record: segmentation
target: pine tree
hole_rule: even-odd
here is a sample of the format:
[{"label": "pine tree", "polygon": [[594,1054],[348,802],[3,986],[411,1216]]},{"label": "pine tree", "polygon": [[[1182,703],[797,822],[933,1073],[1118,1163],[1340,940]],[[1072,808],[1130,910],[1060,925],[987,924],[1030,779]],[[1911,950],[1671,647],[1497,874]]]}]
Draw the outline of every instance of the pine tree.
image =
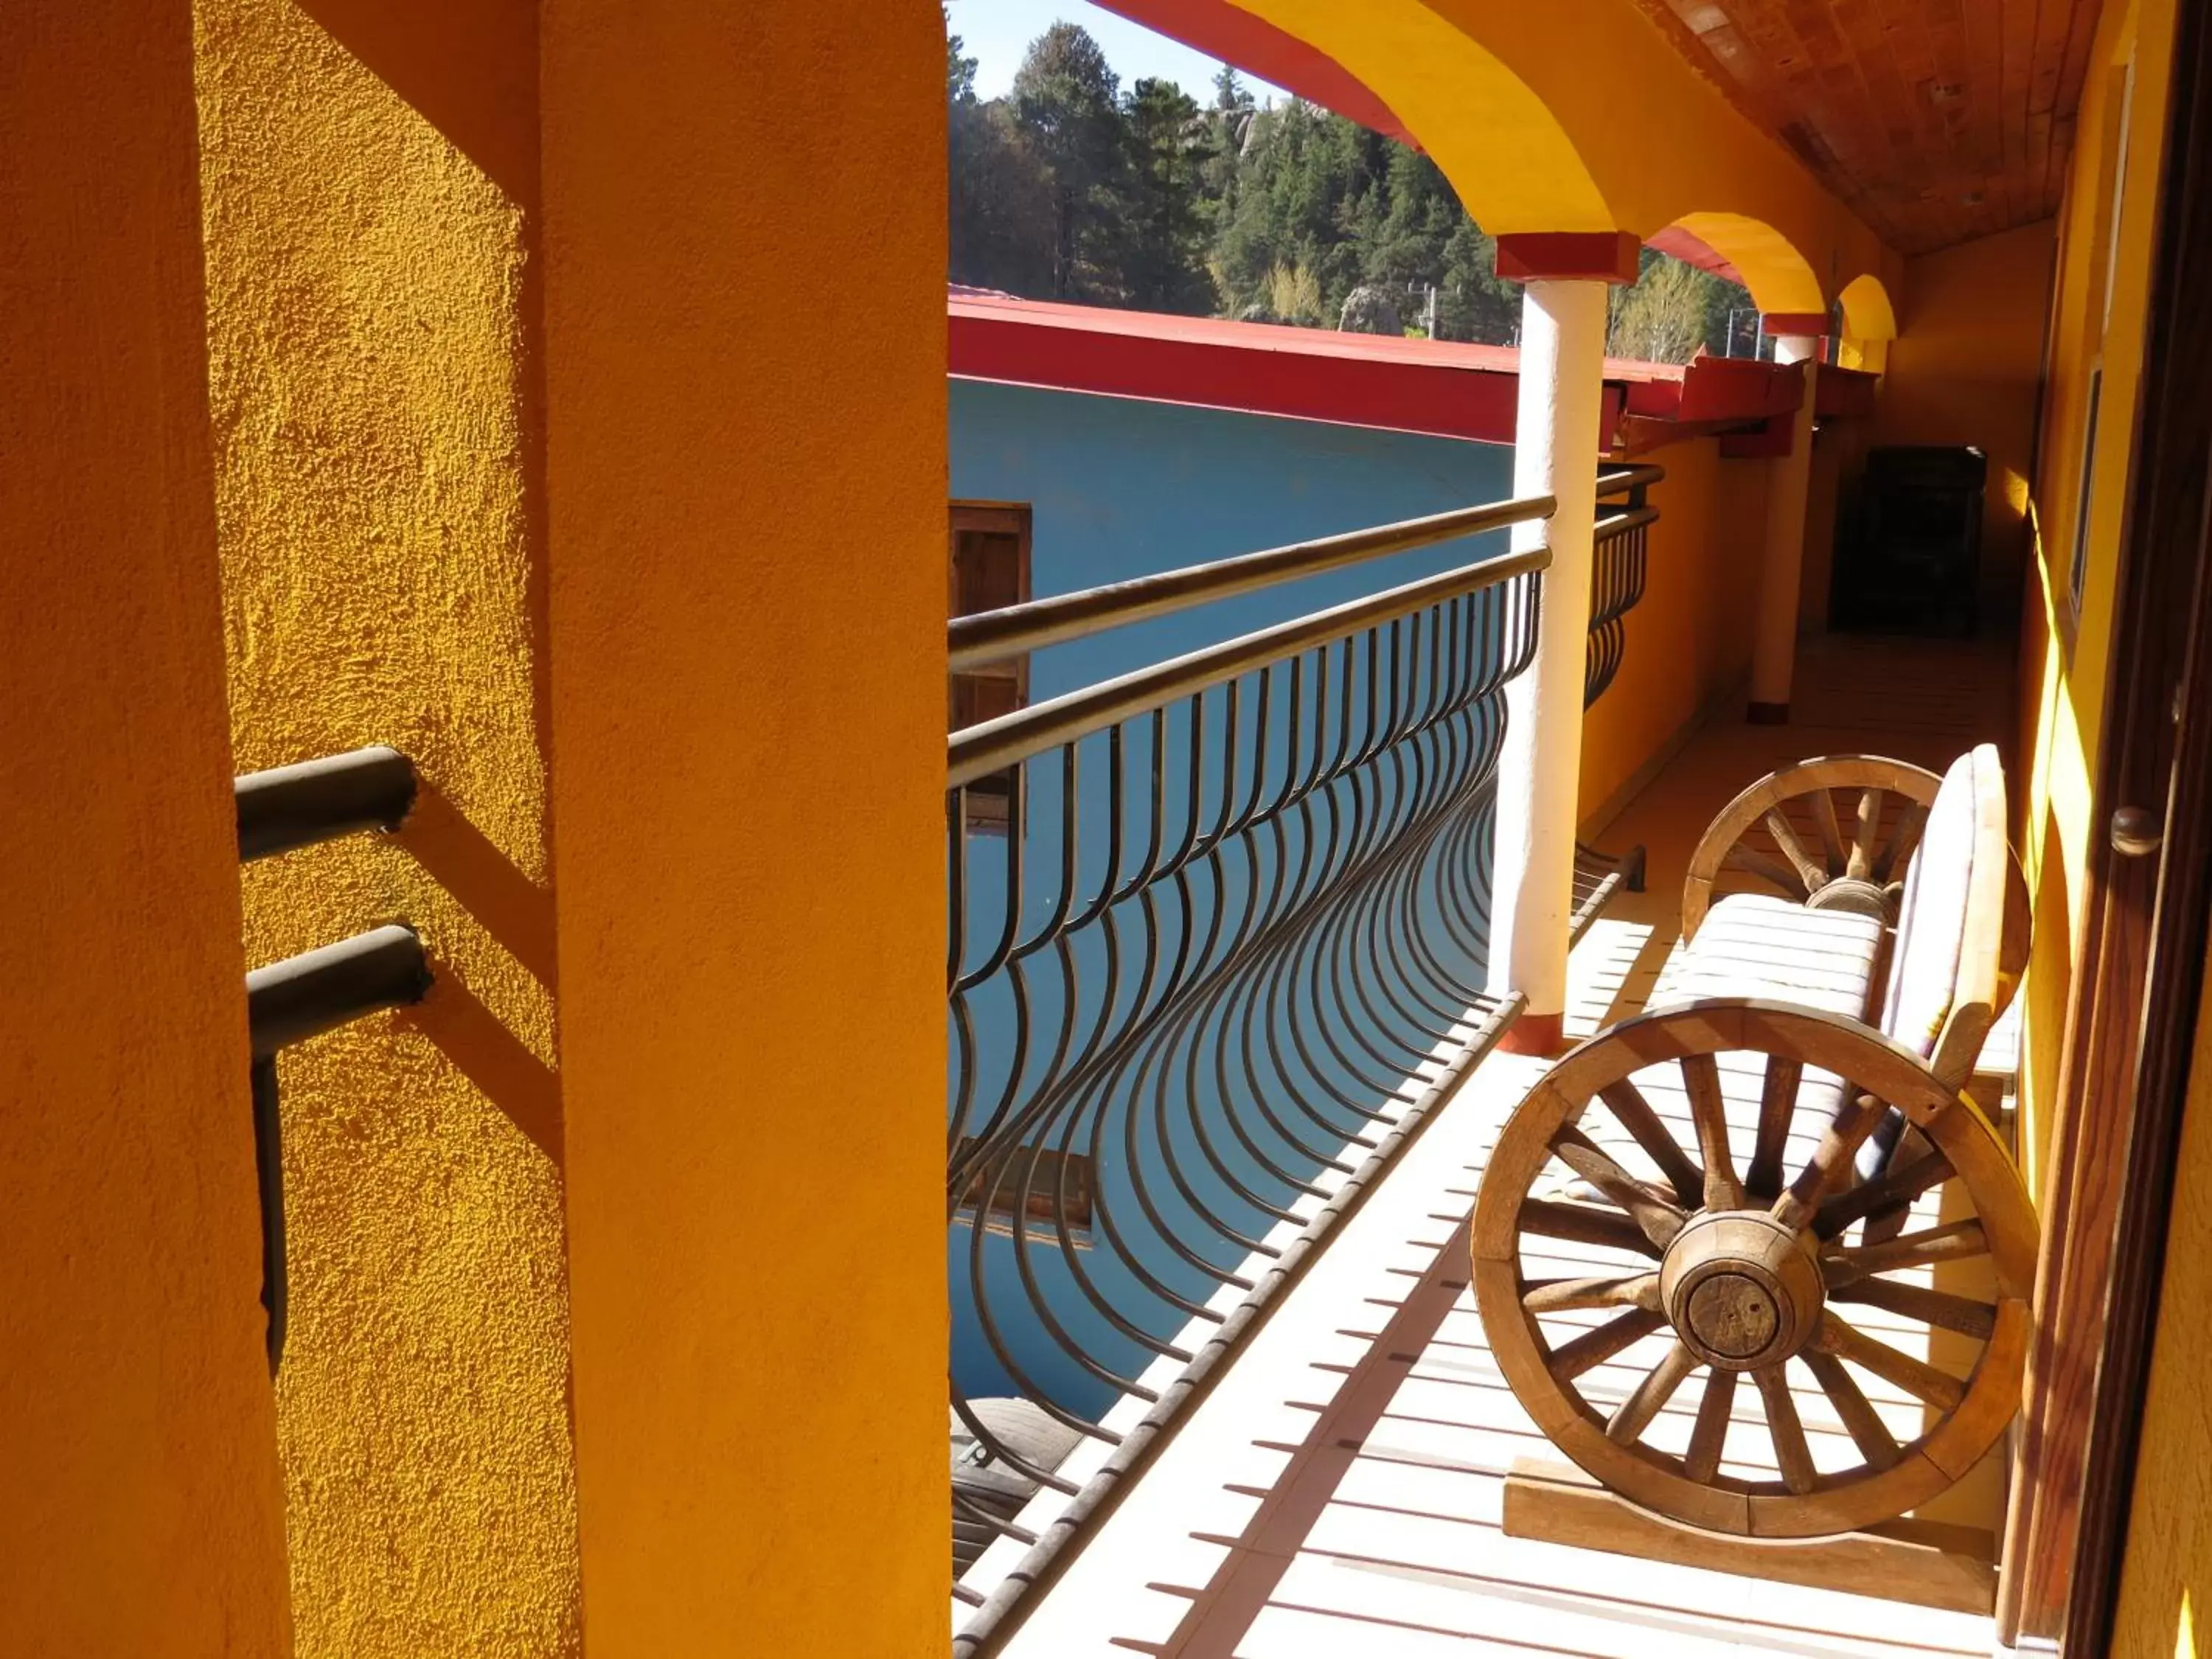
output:
[{"label": "pine tree", "polygon": [[1121,260],[1121,282],[1129,303],[1151,310],[1203,314],[1213,310],[1215,295],[1205,264],[1207,222],[1201,206],[1200,174],[1207,161],[1208,125],[1194,100],[1171,82],[1147,77],[1133,86],[1126,107],[1130,154],[1120,220],[1124,233]]},{"label": "pine tree", "polygon": [[[947,33],[951,278],[1034,297],[1335,327],[1354,289],[1368,289],[1408,323],[1431,316],[1442,339],[1506,344],[1518,339],[1520,289],[1494,275],[1494,242],[1472,221],[1433,160],[1296,98],[1260,107],[1234,69],[1224,67],[1203,109],[1170,81],[1140,80],[1125,95],[1097,43],[1080,27],[1060,22],[1033,41],[1008,97],[984,103],[975,96],[975,64]],[[1724,350],[1729,309],[1750,304],[1742,289],[1647,250],[1642,281],[1613,296],[1612,340],[1615,353],[1685,362],[1698,349]],[[1365,300],[1360,315],[1384,314]]]},{"label": "pine tree", "polygon": [[1049,183],[1051,210],[1051,293],[1054,299],[1116,299],[1122,287],[1114,261],[1112,207],[1126,186],[1127,143],[1117,79],[1093,38],[1075,24],[1055,23],[1032,43],[1012,84],[1007,106]]}]

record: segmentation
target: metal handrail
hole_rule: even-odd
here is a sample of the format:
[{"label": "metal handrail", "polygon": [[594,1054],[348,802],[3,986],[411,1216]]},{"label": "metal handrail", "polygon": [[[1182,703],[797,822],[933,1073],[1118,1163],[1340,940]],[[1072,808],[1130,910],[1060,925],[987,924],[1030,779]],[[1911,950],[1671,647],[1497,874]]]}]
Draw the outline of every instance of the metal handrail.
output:
[{"label": "metal handrail", "polygon": [[253,969],[246,975],[252,1053],[258,1060],[372,1012],[419,1002],[430,988],[432,974],[418,934],[411,927],[394,923]]},{"label": "metal handrail", "polygon": [[[251,970],[245,977],[250,1039],[250,1079],[263,1238],[266,1352],[273,1378],[281,1365],[289,1322],[288,1265],[283,1208],[281,1104],[277,1060],[283,1049],[375,1012],[417,1003],[429,992],[434,975],[419,936],[412,928],[394,923]],[[417,778],[410,758],[388,745],[373,746],[240,775],[233,780],[240,858],[245,863],[366,830],[397,830],[417,799]]]},{"label": "metal handrail", "polygon": [[[957,1655],[994,1654],[1337,1226],[1522,1006],[1484,985],[1496,786],[1509,685],[1532,661],[1550,551],[1542,546],[1471,563],[1195,651],[951,734],[947,779],[950,1080],[946,1200],[955,1272],[955,1417],[990,1480],[952,1480],[956,1569],[1000,1553],[954,1590],[975,1612],[954,1638]],[[1647,488],[1664,473],[1642,466],[1601,477],[1591,610],[1592,651],[1618,659],[1619,615],[1641,595]],[[1629,878],[1626,860],[1603,860],[1577,909],[1594,911]],[[1446,1079],[1407,1112],[1403,1080],[1455,1049]],[[1095,1449],[1079,1466],[1064,1447],[1079,1439]]]},{"label": "metal handrail", "polygon": [[1638,507],[1600,519],[1594,527],[1594,541],[1602,543],[1656,522],[1660,516],[1658,509],[1648,507]]},{"label": "metal handrail", "polygon": [[1542,495],[1510,499],[1270,549],[1035,600],[992,611],[953,619],[947,626],[949,666],[961,672],[1049,646],[1361,562],[1548,517],[1557,508],[1554,496]]},{"label": "metal handrail", "polygon": [[1385,622],[1547,568],[1553,558],[1547,547],[1477,562],[1263,629],[1023,708],[951,734],[948,740],[947,787],[956,788],[1005,769],[1097,730],[1237,678],[1267,664]]},{"label": "metal handrail", "polygon": [[365,830],[395,830],[406,817],[415,803],[418,784],[410,757],[390,746],[374,745],[237,776],[234,787],[240,861],[246,862]]},{"label": "metal handrail", "polygon": [[1664,480],[1666,474],[1665,468],[1660,465],[1645,463],[1601,472],[1597,491],[1597,499],[1603,501],[1625,493],[1641,490]]}]

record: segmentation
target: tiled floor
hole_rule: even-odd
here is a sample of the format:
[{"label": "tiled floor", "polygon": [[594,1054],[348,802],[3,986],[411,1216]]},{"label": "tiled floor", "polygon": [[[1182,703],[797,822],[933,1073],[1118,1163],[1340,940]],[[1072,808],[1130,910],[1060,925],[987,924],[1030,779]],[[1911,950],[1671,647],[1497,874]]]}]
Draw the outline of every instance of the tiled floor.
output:
[{"label": "tiled floor", "polygon": [[[1539,1655],[1642,1659],[1773,1654],[1823,1659],[1988,1653],[1988,1620],[1504,1537],[1498,1525],[1504,1473],[1516,1457],[1546,1455],[1549,1444],[1521,1411],[1489,1352],[1468,1288],[1465,1218],[1498,1128],[1545,1062],[1499,1055],[1486,1062],[1352,1219],[1016,1635],[1007,1652],[1036,1659],[1139,1652],[1212,1659],[1428,1659],[1428,1656]],[[1979,647],[1833,641],[1810,641],[1802,661],[1794,726],[1757,729],[1725,717],[1702,732],[1601,838],[1609,849],[1640,842],[1650,850],[1650,891],[1622,897],[1577,950],[1571,1026],[1583,1033],[1640,1006],[1673,942],[1680,875],[1699,830],[1726,799],[1776,763],[1809,754],[1873,750],[1940,768],[1975,739],[2005,740],[2012,705],[2009,658]],[[1753,1398],[1741,1400],[1728,1457],[1747,1473],[1772,1465]],[[1800,1398],[1820,1462],[1843,1454],[1833,1416],[1817,1395]],[[1991,1470],[1945,1517],[1992,1524],[1996,1481]],[[1595,1374],[1591,1393],[1627,1388],[1651,1358],[1635,1349]],[[1868,1391],[1904,1437],[1917,1431],[1917,1408],[1899,1394]],[[1653,1433],[1686,1435],[1692,1403],[1686,1394]]]}]

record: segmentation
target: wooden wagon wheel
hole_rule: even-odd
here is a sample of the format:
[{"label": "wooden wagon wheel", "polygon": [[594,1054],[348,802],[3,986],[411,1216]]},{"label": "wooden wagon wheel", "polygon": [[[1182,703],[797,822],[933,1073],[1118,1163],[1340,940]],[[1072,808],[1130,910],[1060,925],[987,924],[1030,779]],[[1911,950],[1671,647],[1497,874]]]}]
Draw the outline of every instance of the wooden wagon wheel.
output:
[{"label": "wooden wagon wheel", "polygon": [[[1779,1004],[1723,999],[1627,1020],[1565,1056],[1511,1115],[1481,1182],[1471,1231],[1479,1310],[1498,1364],[1520,1401],[1563,1452],[1590,1475],[1643,1508],[1713,1531],[1775,1538],[1849,1532],[1911,1511],[1960,1479],[1990,1450],[2017,1409],[2027,1344],[2037,1226],[2015,1167],[1977,1107],[1937,1083],[1912,1053],[1856,1023]],[[1905,1111],[1933,1150],[1865,1184],[1853,1184],[1853,1152],[1892,1103]],[[1780,1480],[1729,1474],[1724,1455],[1741,1379],[1754,1389]],[[1765,1060],[1756,1133],[1741,1173],[1730,1147],[1718,1058],[1735,1066]],[[1798,1129],[1820,1139],[1799,1170],[1784,1167],[1798,1093],[1808,1067],[1845,1079],[1842,1108]],[[1860,1328],[1868,1309],[1974,1352],[1966,1376],[1905,1352]],[[1792,1361],[1805,1367],[1847,1433],[1822,1437],[1828,1468],[1819,1467],[1786,1377]],[[1871,1244],[1855,1229],[1883,1206],[1930,1193],[1944,1205],[1939,1224]],[[1990,1301],[1891,1277],[1899,1272],[1986,1257],[1996,1293]],[[1698,1372],[1705,1374],[1683,1450],[1663,1449],[1648,1438],[1662,1411]],[[1921,1407],[1922,1431],[1899,1438],[1857,1380],[1863,1373]],[[1649,1337],[1668,1345],[1616,1400],[1595,1374]],[[1678,1137],[1632,1073],[1650,1086],[1678,1074],[1692,1127]],[[1537,1193],[1572,1184],[1597,1191],[1601,1205]],[[1674,1413],[1661,1440],[1679,1440],[1686,1413]],[[1541,1258],[1583,1257],[1565,1277]]]},{"label": "wooden wagon wheel", "polygon": [[1693,938],[1723,874],[1733,872],[1814,908],[1842,908],[1894,921],[1904,874],[1942,780],[1937,775],[1905,763],[1873,756],[1837,756],[1808,760],[1780,769],[1745,790],[1715,817],[1692,856],[1685,881],[1681,937]]}]

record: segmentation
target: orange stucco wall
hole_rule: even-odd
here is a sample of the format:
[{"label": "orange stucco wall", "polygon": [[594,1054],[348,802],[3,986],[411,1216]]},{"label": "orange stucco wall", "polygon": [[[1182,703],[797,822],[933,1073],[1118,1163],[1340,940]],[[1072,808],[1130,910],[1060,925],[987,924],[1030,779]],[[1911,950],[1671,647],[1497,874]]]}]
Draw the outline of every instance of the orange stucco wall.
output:
[{"label": "orange stucco wall", "polygon": [[299,1651],[322,1659],[551,1659],[579,1651],[580,1599],[569,1428],[544,649],[544,528],[537,368],[535,8],[526,0],[392,5],[386,0],[199,0],[198,40],[209,354],[234,750],[242,770],[385,741],[415,757],[422,801],[399,836],[358,836],[256,864],[246,872],[247,951],[262,963],[394,920],[416,926],[435,960],[438,987],[421,1009],[372,1018],[290,1051],[282,1060],[292,1328],[277,1395]]},{"label": "orange stucco wall", "polygon": [[2212,975],[2208,975],[2206,1000],[2200,1007],[2188,1101],[2185,1108],[2147,1402],[2113,1644],[2115,1659],[2203,1659],[2212,1651],[2212,1497],[2206,1491],[2205,1472],[2212,1468],[2212,1394],[2203,1384],[2212,1361]]},{"label": "orange stucco wall", "polygon": [[1696,440],[1672,445],[1640,459],[1666,466],[1668,477],[1650,494],[1662,517],[1650,529],[1644,599],[1627,615],[1625,656],[1614,684],[1584,716],[1580,800],[1583,820],[1607,815],[1704,713],[1737,690],[1748,669],[1756,583],[1751,577],[1760,562],[1768,465],[1757,461],[1723,461],[1714,440]]},{"label": "orange stucco wall", "polygon": [[1876,445],[1974,445],[1988,457],[1982,548],[1983,585],[1994,627],[2008,628],[2026,552],[2029,481],[2033,474],[2044,340],[2053,265],[2054,224],[2047,220],[1912,258],[1905,266],[1899,335],[1891,345],[1869,441]]},{"label": "orange stucco wall", "polygon": [[20,0],[0,18],[0,441],[7,476],[0,497],[0,972],[9,990],[0,1003],[0,1653],[56,1659],[120,1654],[274,1659],[290,1651],[273,1413],[262,1338],[259,1246],[205,389],[189,17],[152,0]]},{"label": "orange stucco wall", "polygon": [[[943,842],[945,356],[941,15],[931,0],[783,0],[746,6],[641,0],[618,9],[550,0],[542,33],[552,776],[584,1617],[592,1659],[663,1659],[677,1654],[927,1656],[948,1642],[945,1429]],[[854,303],[819,307],[825,273],[852,281]]]}]

